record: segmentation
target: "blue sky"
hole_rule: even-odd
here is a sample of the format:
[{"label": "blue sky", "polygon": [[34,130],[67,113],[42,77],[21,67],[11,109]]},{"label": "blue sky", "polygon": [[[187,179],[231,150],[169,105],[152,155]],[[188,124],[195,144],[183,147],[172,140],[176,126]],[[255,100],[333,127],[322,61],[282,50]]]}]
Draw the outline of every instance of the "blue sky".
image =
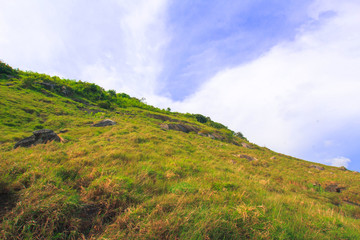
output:
[{"label": "blue sky", "polygon": [[276,0],[212,1],[139,0],[135,1],[115,0],[100,1],[70,0],[55,1],[39,0],[0,0],[0,59],[18,68],[58,75],[67,78],[94,82],[108,89],[114,89],[118,92],[125,92],[138,98],[145,97],[148,103],[164,108],[169,107],[176,111],[200,113],[207,115],[237,131],[241,131],[251,141],[274,150],[308,160],[336,166],[344,165],[353,170],[360,170],[360,149],[358,145],[360,138],[360,108],[356,106],[360,99],[360,31],[360,2],[356,0],[341,1],[329,0],[296,0],[282,1]]},{"label": "blue sky", "polygon": [[172,1],[169,6],[167,23],[171,36],[171,40],[165,51],[166,66],[160,77],[166,81],[165,91],[169,92],[172,99],[182,100],[188,95],[195,92],[199,86],[217,72],[227,67],[235,66],[252,60],[267,51],[278,42],[294,38],[297,28],[309,20],[306,11],[310,1],[212,1]]}]

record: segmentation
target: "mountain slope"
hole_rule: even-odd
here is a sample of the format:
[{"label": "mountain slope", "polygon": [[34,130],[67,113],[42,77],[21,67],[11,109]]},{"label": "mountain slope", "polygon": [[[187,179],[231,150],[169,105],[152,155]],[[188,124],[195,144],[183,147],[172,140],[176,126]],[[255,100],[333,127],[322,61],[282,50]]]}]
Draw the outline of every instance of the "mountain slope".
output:
[{"label": "mountain slope", "polygon": [[[0,214],[1,238],[12,239],[184,239],[360,239],[360,174],[344,169],[316,164],[277,153],[248,142],[240,133],[236,134],[222,125],[200,115],[174,113],[147,105],[138,99],[111,91],[106,91],[94,84],[72,81],[35,73],[15,70],[5,64],[0,63]],[[31,135],[33,130],[52,129],[62,138],[62,142],[52,142],[27,148],[21,147],[14,149],[15,142]],[[104,119],[116,120],[117,125],[93,128],[93,124]],[[196,129],[189,132],[175,131],[180,128]]]}]

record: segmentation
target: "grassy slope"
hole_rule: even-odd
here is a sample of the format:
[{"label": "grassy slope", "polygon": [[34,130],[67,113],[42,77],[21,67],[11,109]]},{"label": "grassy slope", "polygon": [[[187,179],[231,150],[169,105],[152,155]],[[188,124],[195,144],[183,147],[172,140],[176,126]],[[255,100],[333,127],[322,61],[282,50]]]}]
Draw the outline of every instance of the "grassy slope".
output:
[{"label": "grassy slope", "polygon": [[[115,104],[112,110],[104,110],[91,103],[87,106],[45,89],[26,88],[26,73],[22,73],[14,78],[2,75],[0,82],[0,220],[1,238],[10,239],[38,238],[61,239],[95,238],[114,239],[269,239],[360,239],[360,174],[328,166],[322,171],[309,167],[312,163],[276,153],[266,148],[249,149],[195,134],[172,131],[165,131],[160,128],[161,121],[148,117],[149,110],[142,106],[122,108]],[[65,129],[69,131],[59,135],[66,141],[62,143],[54,142],[29,148],[12,149],[16,141],[31,135],[32,130],[47,128],[57,131]],[[217,131],[182,114],[166,113],[172,118],[187,121],[209,131]],[[109,118],[116,121],[118,125],[94,129],[91,124],[104,118]],[[340,193],[326,192],[323,188],[332,181],[347,188]],[[251,162],[236,155],[246,154],[259,159]],[[234,137],[236,141],[250,144],[246,140]],[[102,112],[95,114],[88,113],[97,110]],[[160,112],[165,112],[154,108],[148,108]]]}]

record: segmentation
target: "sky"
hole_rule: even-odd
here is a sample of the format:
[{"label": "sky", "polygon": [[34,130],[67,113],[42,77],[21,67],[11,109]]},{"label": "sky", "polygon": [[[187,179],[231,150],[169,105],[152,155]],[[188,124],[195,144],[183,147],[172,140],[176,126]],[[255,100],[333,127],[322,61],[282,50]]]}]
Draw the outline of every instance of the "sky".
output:
[{"label": "sky", "polygon": [[14,67],[72,79],[93,82],[105,88],[127,93],[138,98],[146,98],[146,102],[161,108],[169,107],[174,111],[204,114],[236,131],[240,131],[252,142],[279,152],[310,161],[336,166],[344,166],[352,170],[360,171],[360,109],[358,105],[360,99],[360,0],[337,1],[333,0],[226,0],[222,1],[206,0],[132,0],[108,0],[104,1],[86,0],[0,0],[0,59]]}]

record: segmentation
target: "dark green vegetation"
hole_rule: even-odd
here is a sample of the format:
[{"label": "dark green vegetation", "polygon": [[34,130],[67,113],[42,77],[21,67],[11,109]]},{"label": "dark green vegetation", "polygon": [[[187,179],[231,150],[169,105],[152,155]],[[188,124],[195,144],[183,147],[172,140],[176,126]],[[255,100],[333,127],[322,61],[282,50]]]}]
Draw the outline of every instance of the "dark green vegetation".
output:
[{"label": "dark green vegetation", "polygon": [[[360,239],[360,174],[344,169],[327,166],[322,170],[312,167],[313,163],[283,155],[250,143],[239,133],[235,134],[224,126],[200,115],[174,113],[147,105],[138,99],[111,91],[105,91],[95,84],[71,81],[36,73],[19,71],[0,63],[0,239],[7,239],[328,239]],[[58,133],[62,130],[68,130],[59,135],[64,141],[13,149],[15,143],[38,129],[51,129]],[[182,123],[200,129],[199,134],[162,129],[161,125],[167,123]],[[92,124],[106,118],[116,121],[118,125],[92,128]],[[212,140],[209,134],[218,138]]]}]

